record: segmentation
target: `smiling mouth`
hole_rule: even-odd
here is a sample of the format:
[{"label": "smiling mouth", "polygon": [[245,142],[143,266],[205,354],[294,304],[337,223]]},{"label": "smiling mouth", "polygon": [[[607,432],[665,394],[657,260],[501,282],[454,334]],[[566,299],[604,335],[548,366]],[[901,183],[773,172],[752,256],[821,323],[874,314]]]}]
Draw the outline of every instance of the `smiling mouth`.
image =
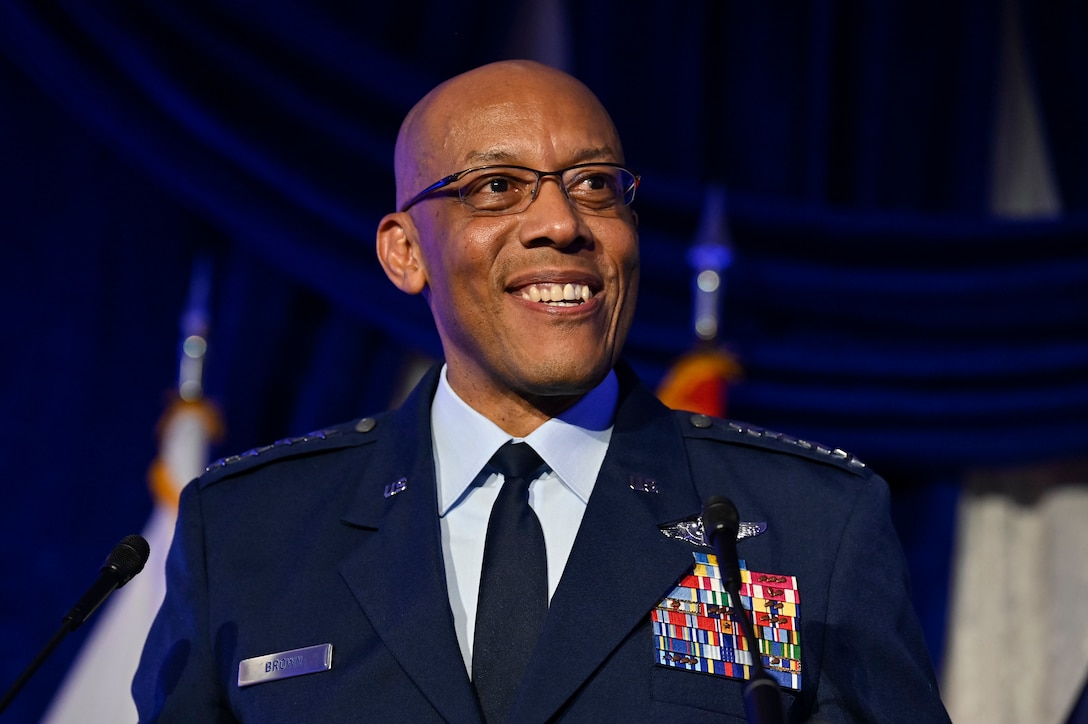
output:
[{"label": "smiling mouth", "polygon": [[552,306],[576,306],[588,302],[594,295],[592,291],[587,285],[573,283],[557,284],[534,284],[524,288],[521,292],[521,297],[526,300],[534,302],[542,302]]}]

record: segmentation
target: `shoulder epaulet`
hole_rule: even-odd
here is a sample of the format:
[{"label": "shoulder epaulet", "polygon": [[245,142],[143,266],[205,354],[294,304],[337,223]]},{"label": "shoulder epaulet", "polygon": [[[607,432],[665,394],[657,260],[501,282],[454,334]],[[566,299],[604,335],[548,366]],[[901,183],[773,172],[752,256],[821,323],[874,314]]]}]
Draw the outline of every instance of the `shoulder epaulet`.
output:
[{"label": "shoulder epaulet", "polygon": [[268,445],[255,448],[242,453],[222,458],[208,465],[200,479],[202,485],[274,461],[317,452],[361,445],[371,441],[383,414],[364,418],[308,433],[304,435],[280,439]]},{"label": "shoulder epaulet", "polygon": [[773,449],[778,451],[800,455],[823,462],[830,462],[860,474],[869,470],[865,463],[844,449],[831,447],[747,423],[716,418],[704,414],[676,411],[686,437],[711,438],[726,442]]}]

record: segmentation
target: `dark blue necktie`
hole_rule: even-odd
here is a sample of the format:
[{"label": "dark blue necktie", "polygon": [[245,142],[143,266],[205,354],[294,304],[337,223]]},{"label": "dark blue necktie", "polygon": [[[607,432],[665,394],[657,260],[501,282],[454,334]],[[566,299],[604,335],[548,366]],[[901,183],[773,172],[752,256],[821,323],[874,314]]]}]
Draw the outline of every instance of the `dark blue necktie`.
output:
[{"label": "dark blue necktie", "polygon": [[504,481],[491,512],[484,547],[472,658],[472,677],[487,723],[504,722],[510,713],[528,661],[537,642],[548,607],[548,584],[545,542],[539,520],[527,501],[529,485],[542,471],[544,462],[528,444],[508,442],[488,462],[504,475]]}]

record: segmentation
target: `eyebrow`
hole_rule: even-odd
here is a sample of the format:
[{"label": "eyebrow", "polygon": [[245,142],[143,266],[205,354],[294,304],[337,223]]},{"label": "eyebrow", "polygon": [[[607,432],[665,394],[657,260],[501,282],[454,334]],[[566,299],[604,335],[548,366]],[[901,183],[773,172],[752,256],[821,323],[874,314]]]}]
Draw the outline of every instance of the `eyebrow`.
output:
[{"label": "eyebrow", "polygon": [[[494,149],[487,151],[476,151],[469,154],[466,162],[471,165],[510,164],[518,160],[519,154],[506,150]],[[610,146],[582,149],[572,156],[570,165],[594,161],[602,161],[606,159],[617,159],[617,154]]]}]

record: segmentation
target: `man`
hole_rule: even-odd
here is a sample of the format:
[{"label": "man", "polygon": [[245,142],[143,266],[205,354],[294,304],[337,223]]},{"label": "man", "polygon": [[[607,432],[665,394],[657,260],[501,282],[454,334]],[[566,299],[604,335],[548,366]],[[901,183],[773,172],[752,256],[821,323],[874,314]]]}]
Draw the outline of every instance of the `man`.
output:
[{"label": "man", "polygon": [[[185,490],[168,570],[169,588],[132,689],[145,721],[546,721],[742,720],[743,667],[707,671],[706,651],[720,656],[731,625],[725,607],[685,602],[677,591],[707,549],[697,526],[702,503],[711,494],[732,497],[749,525],[738,549],[749,570],[773,574],[761,589],[765,635],[800,645],[766,661],[784,672],[783,704],[791,721],[947,721],[909,601],[900,550],[888,520],[886,485],[849,455],[742,426],[664,409],[619,358],[635,305],[639,274],[636,216],[629,206],[639,179],[625,167],[618,133],[596,97],[574,78],[539,64],[519,61],[488,65],[449,80],[426,96],[406,117],[395,150],[398,212],[381,219],[377,252],[388,277],[404,292],[426,296],[443,345],[446,366],[427,375],[400,410],[327,430],[222,462]],[[695,629],[661,624],[691,604],[715,627],[715,646],[680,656],[674,647]],[[515,481],[531,482],[528,514],[523,487],[517,519],[536,543],[497,544]],[[545,465],[530,472],[499,472],[491,456],[511,439],[539,454]],[[728,654],[743,662],[746,645],[733,642]]]}]

